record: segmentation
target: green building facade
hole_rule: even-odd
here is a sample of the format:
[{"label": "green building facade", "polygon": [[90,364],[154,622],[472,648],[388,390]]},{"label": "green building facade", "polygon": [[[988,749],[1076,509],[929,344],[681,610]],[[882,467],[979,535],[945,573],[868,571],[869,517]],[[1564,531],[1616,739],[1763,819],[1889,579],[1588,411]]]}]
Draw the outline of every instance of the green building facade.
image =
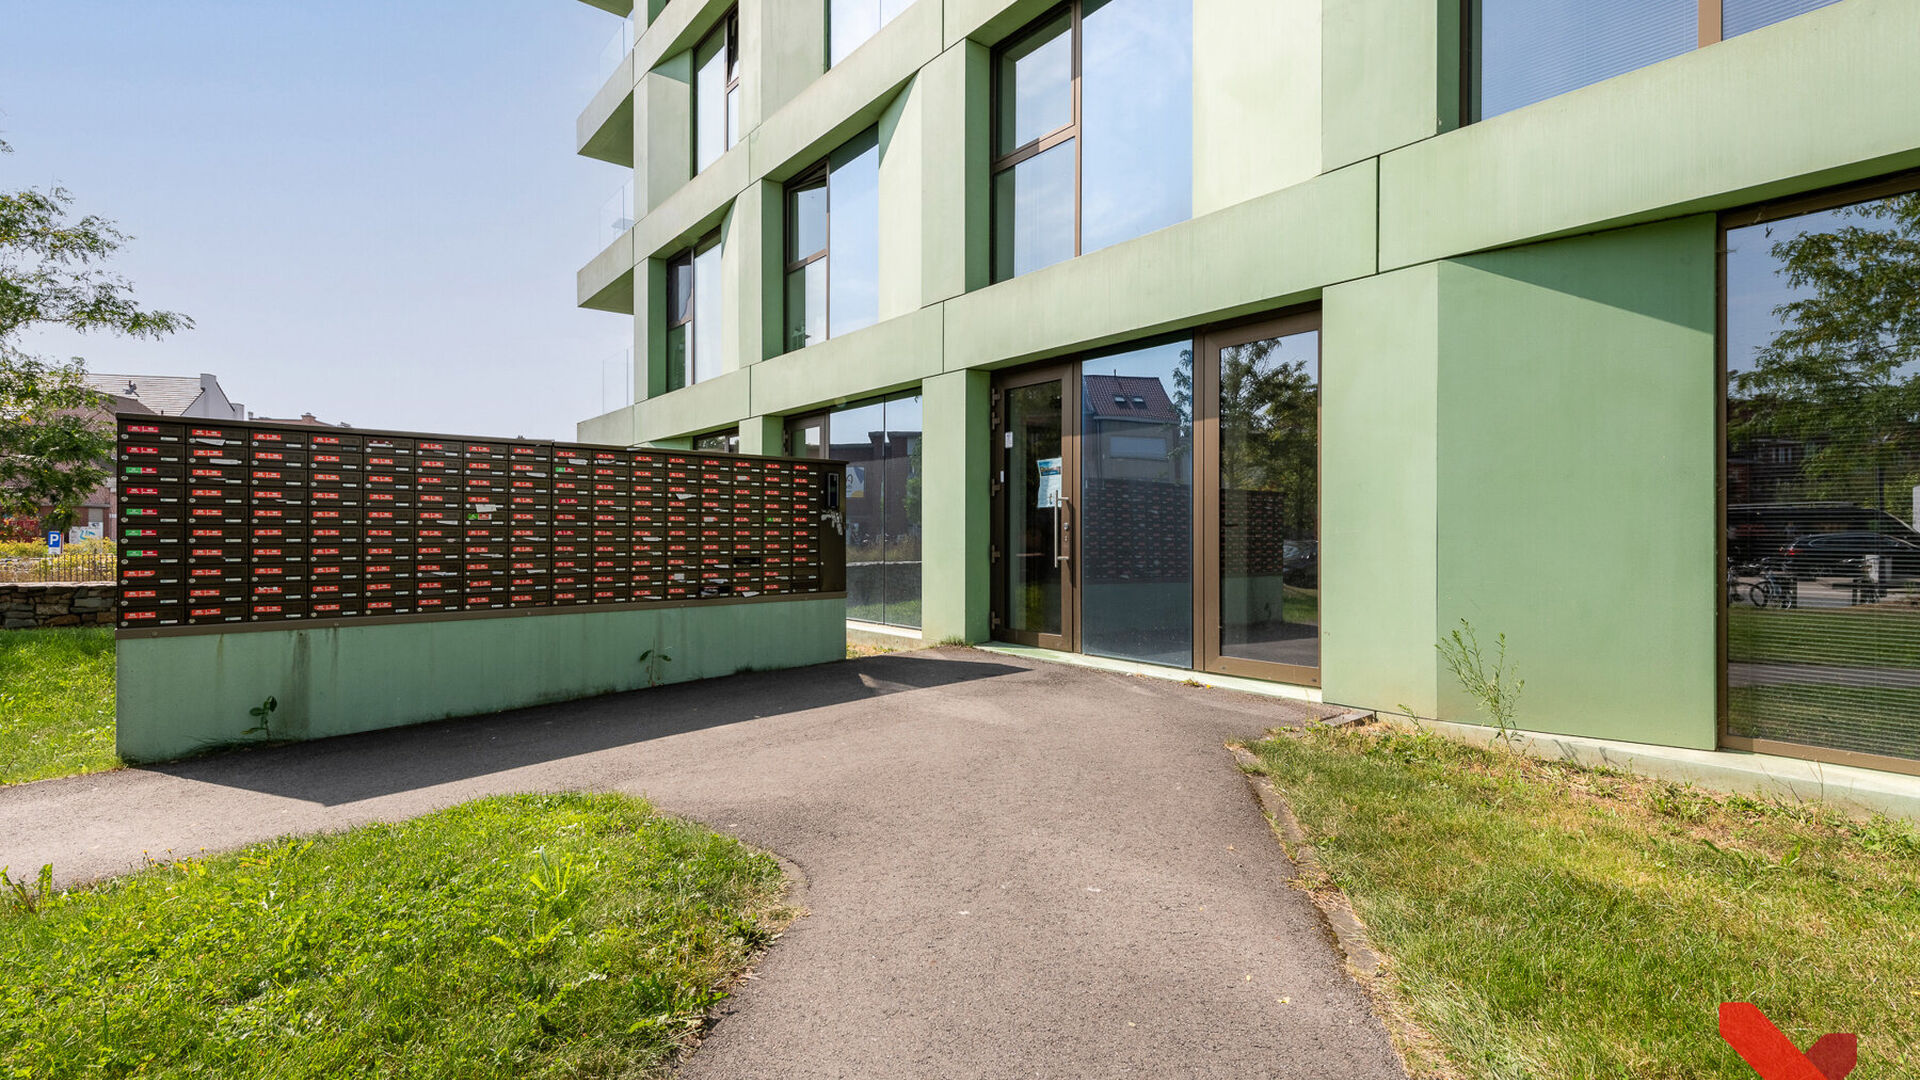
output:
[{"label": "green building facade", "polygon": [[632,318],[635,402],[580,424],[582,441],[820,454],[848,460],[849,614],[938,640],[1007,641],[1291,683],[1342,704],[1469,721],[1477,715],[1434,647],[1465,619],[1488,646],[1501,633],[1526,684],[1518,723],[1536,730],[1697,749],[1757,749],[1912,773],[1920,765],[1920,534],[1912,530],[1920,432],[1920,225],[1905,172],[1920,167],[1920,7],[1909,0],[1638,0],[1547,5],[1511,0],[677,0],[588,0],[629,20],[625,55],[577,123],[580,153],[632,170],[633,218],[577,276],[580,305]]}]

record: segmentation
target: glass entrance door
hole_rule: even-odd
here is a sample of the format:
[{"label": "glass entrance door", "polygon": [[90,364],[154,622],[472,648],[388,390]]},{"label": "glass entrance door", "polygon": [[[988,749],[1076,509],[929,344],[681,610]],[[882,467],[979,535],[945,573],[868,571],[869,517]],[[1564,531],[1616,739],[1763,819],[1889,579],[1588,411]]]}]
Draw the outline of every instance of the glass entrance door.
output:
[{"label": "glass entrance door", "polygon": [[1318,686],[1320,665],[1319,608],[1319,337],[1317,312],[1204,335],[1196,372],[1202,482],[1200,539],[1204,582],[1197,611],[1199,667],[1209,671]]},{"label": "glass entrance door", "polygon": [[996,386],[993,444],[995,452],[995,631],[1002,640],[1068,651],[1078,649],[1076,497],[1078,492],[1077,421],[1078,384],[1070,368],[1053,367],[1003,376]]}]

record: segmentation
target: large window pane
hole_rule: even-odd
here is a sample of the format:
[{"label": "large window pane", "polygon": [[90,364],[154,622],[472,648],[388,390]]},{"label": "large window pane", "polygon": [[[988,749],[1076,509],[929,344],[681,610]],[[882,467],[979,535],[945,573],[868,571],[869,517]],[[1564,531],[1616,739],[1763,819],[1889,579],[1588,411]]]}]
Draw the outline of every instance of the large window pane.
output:
[{"label": "large window pane", "polygon": [[1082,254],[1188,219],[1191,215],[1192,148],[1192,20],[1190,0],[1089,0],[1084,9],[1082,55]]},{"label": "large window pane", "polygon": [[848,462],[845,487],[847,607],[848,618],[872,622],[885,622],[886,575],[885,514],[886,487],[885,450],[886,423],[884,405],[876,402],[835,411],[829,420],[830,458]]},{"label": "large window pane", "polygon": [[693,270],[691,260],[681,258],[669,263],[667,270],[667,321],[670,326],[683,321],[689,316],[693,287]]},{"label": "large window pane", "polygon": [[1727,242],[1726,343],[1728,374],[1726,421],[1728,731],[1730,735],[1920,760],[1920,533],[1913,528],[1920,472],[1920,328],[1920,196],[1905,195],[1730,231]]},{"label": "large window pane", "polygon": [[695,255],[693,262],[694,290],[693,304],[694,312],[690,381],[697,382],[712,378],[720,373],[722,320],[721,245],[716,243]]},{"label": "large window pane", "polygon": [[831,0],[829,28],[830,65],[837,65],[856,48],[870,38],[880,27],[880,13],[877,0]]},{"label": "large window pane", "polygon": [[669,392],[688,386],[688,353],[690,325],[681,325],[669,329],[666,334],[666,388]]},{"label": "large window pane", "polygon": [[1487,118],[1691,51],[1698,46],[1698,0],[1477,0],[1478,116]]},{"label": "large window pane", "polygon": [[1180,667],[1192,666],[1192,511],[1193,501],[1192,346],[1188,340],[1085,361],[1082,366],[1081,459],[1082,649],[1088,653]]},{"label": "large window pane", "polygon": [[1071,15],[1065,12],[1039,27],[1000,54],[997,89],[997,154],[1005,154],[1073,121]]},{"label": "large window pane", "polygon": [[1220,655],[1306,667],[1319,667],[1318,540],[1318,410],[1319,334],[1307,332],[1221,349],[1219,361],[1220,581]]},{"label": "large window pane", "polygon": [[995,234],[994,239],[995,280],[1005,280],[1075,256],[1075,149],[1071,139],[996,175],[993,184]]},{"label": "large window pane", "polygon": [[726,35],[723,31],[711,35],[697,46],[695,57],[694,103],[696,112],[694,128],[694,151],[695,171],[699,172],[711,165],[725,151],[728,130],[727,115],[727,62]]},{"label": "large window pane", "polygon": [[826,311],[827,305],[826,260],[818,259],[786,274],[785,310],[787,317],[785,349],[790,352],[826,340]]},{"label": "large window pane", "polygon": [[1723,37],[1731,37],[1826,6],[1837,0],[1723,0]]},{"label": "large window pane", "polygon": [[829,198],[828,335],[837,336],[877,322],[877,285],[879,257],[878,222],[879,211],[878,188],[879,153],[876,133],[872,129],[836,150],[830,160]]},{"label": "large window pane", "polygon": [[1059,634],[1062,630],[1062,575],[1060,557],[1060,516],[1070,509],[1062,505],[1064,477],[1063,464],[1062,392],[1060,380],[1011,388],[1004,393],[1005,422],[1009,440],[1005,448],[1004,500],[1007,516],[1003,609],[1008,629],[1031,634]]},{"label": "large window pane", "polygon": [[885,406],[886,433],[885,454],[886,485],[883,518],[885,573],[885,622],[893,625],[917,628],[921,626],[921,532],[922,408],[918,393],[889,400]]},{"label": "large window pane", "polygon": [[823,177],[790,190],[788,206],[788,261],[796,261],[819,252],[827,246],[827,182]]}]

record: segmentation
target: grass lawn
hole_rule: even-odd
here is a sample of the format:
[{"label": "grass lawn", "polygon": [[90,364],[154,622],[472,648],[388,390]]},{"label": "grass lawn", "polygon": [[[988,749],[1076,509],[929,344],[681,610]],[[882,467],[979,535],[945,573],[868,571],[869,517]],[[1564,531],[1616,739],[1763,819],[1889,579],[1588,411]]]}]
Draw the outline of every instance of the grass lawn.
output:
[{"label": "grass lawn", "polygon": [[111,627],[0,630],[0,784],[110,769],[120,764],[114,752],[115,641]]},{"label": "grass lawn", "polygon": [[732,977],[784,922],[784,877],[773,858],[699,826],[654,815],[642,800],[609,795],[495,797],[408,822],[256,846],[240,852],[163,866],[51,899],[37,910],[0,906],[0,949],[9,971],[0,994],[0,1074],[24,1077],[115,1075],[289,1077],[647,1077],[660,1075]]},{"label": "grass lawn", "polygon": [[1728,655],[1733,662],[1778,662],[1860,667],[1920,668],[1920,610],[1902,604],[1864,606],[1848,609],[1777,609],[1735,605],[1728,608]]},{"label": "grass lawn", "polygon": [[1414,1041],[1414,1055],[1429,1075],[1520,1080],[1753,1080],[1753,1073],[1717,1036],[1717,1007],[1723,1001],[1753,1001],[1803,1048],[1828,1031],[1860,1035],[1860,1077],[1920,1076],[1920,835],[1909,822],[1856,822],[1817,809],[1732,797],[1602,771],[1544,764],[1419,733],[1375,727],[1267,739],[1253,747],[1388,958],[1394,994],[1433,1042]]}]

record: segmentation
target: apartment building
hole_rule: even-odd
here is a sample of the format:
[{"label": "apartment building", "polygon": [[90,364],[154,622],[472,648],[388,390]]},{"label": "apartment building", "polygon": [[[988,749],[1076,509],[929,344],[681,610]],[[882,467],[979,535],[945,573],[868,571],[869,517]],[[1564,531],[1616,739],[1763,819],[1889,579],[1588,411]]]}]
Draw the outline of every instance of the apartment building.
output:
[{"label": "apartment building", "polygon": [[1502,633],[1526,686],[1518,722],[1533,729],[1700,750],[1749,750],[1920,773],[1920,535],[1911,526],[1920,471],[1920,173],[1920,4],[1901,0],[693,0],[587,0],[619,17],[615,68],[577,123],[579,152],[631,171],[628,212],[577,278],[581,306],[632,318],[635,401],[579,425],[583,441],[700,446],[847,459],[849,615],[943,640],[1000,641],[1272,681],[1339,703],[1472,721],[1475,711],[1434,647],[1466,619],[1486,645]]}]

